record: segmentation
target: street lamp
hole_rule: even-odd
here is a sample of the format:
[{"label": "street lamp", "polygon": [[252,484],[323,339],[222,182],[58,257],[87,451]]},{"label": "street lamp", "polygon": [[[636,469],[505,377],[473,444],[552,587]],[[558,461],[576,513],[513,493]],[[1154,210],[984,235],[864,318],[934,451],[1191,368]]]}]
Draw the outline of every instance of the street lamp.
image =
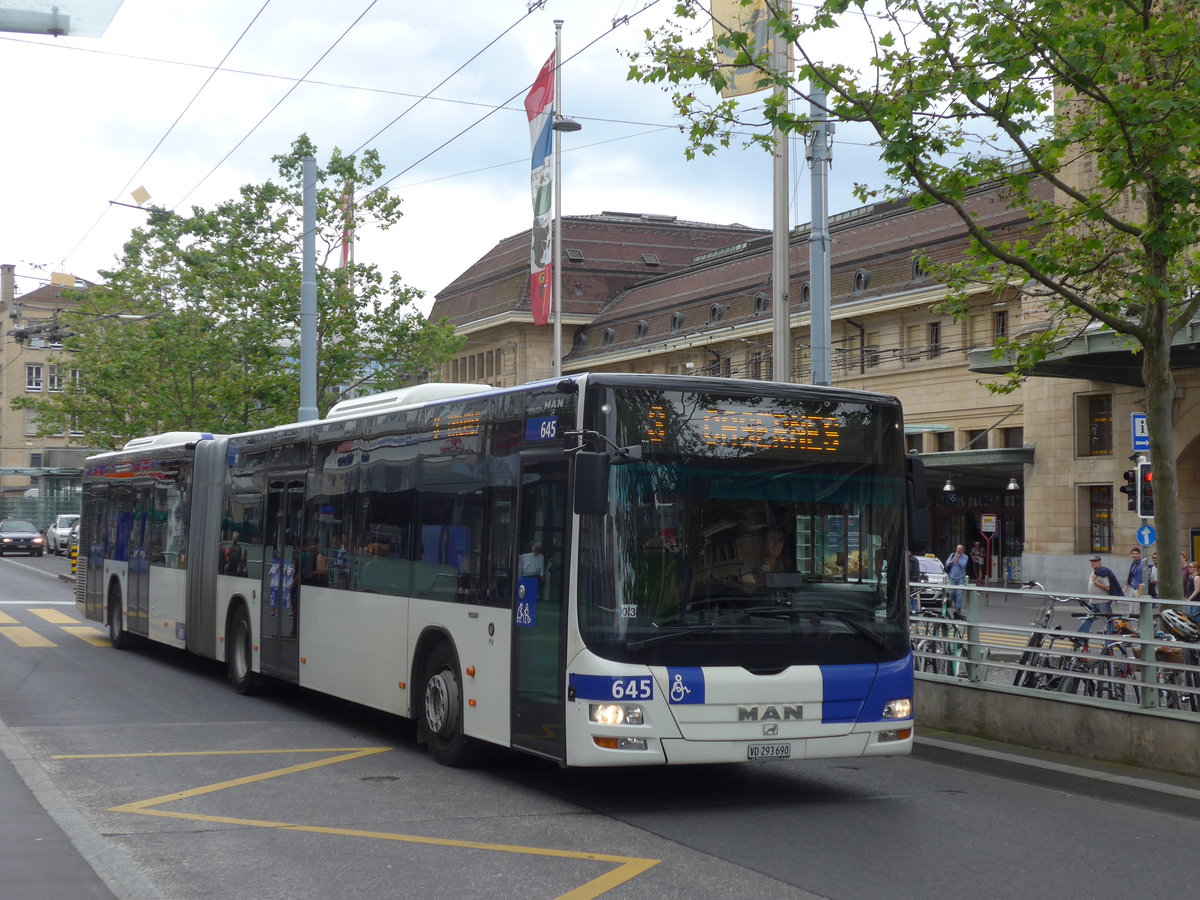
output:
[{"label": "street lamp", "polygon": [[1013,475],[1010,480],[1007,486],[1007,490],[1012,491],[1016,491],[1020,490],[1020,486],[1015,475]]},{"label": "street lamp", "polygon": [[945,484],[942,488],[943,492],[954,492],[955,488],[949,476]]}]

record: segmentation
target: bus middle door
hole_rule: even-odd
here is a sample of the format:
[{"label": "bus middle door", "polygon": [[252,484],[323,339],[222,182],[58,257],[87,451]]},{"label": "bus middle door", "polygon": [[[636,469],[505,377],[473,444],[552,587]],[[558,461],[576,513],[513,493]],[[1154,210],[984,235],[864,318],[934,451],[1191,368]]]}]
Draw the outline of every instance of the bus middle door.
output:
[{"label": "bus middle door", "polygon": [[145,636],[149,634],[149,550],[147,546],[150,514],[153,507],[153,485],[139,484],[132,488],[132,517],[128,548],[126,628],[131,632]]},{"label": "bus middle door", "polygon": [[543,455],[523,459],[518,507],[517,537],[518,541],[512,635],[512,705],[511,742],[514,747],[561,762],[565,757],[565,658],[568,527],[568,462],[560,450],[551,457]]},{"label": "bus middle door", "polygon": [[304,474],[279,475],[272,473],[268,481],[264,527],[264,556],[260,635],[260,668],[265,673],[282,680],[297,682],[299,673],[298,627],[300,593],[300,558],[303,530]]}]

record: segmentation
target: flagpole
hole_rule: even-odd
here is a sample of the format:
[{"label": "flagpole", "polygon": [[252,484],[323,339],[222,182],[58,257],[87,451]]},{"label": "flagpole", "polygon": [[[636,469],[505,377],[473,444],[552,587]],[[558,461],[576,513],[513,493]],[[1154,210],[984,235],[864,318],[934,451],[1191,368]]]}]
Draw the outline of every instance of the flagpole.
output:
[{"label": "flagpole", "polygon": [[564,20],[556,19],[554,23],[556,32],[555,41],[555,56],[554,91],[551,117],[554,143],[553,186],[554,220],[552,243],[553,264],[552,281],[552,299],[554,314],[553,359],[553,374],[557,379],[562,373],[562,309],[561,246],[561,133],[555,126],[561,113],[561,31]]}]

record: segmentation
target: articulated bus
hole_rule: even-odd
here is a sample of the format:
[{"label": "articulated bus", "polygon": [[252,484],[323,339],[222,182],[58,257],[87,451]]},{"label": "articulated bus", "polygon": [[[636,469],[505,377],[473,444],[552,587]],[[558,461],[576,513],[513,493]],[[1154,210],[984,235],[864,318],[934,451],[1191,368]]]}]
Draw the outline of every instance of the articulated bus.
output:
[{"label": "articulated bus", "polygon": [[434,383],[339,403],[325,419],[235,435],[175,433],[131,441],[123,450],[90,457],[86,463],[77,600],[86,618],[105,624],[114,647],[124,648],[140,637],[225,663],[233,688],[246,694],[268,680],[289,683],[415,720],[417,736],[443,764],[462,765],[491,743],[577,767],[907,754],[911,751],[913,675],[907,628],[906,531],[921,532],[919,465],[904,453],[901,405],[891,397],[846,390],[709,377],[585,374],[508,389]]}]

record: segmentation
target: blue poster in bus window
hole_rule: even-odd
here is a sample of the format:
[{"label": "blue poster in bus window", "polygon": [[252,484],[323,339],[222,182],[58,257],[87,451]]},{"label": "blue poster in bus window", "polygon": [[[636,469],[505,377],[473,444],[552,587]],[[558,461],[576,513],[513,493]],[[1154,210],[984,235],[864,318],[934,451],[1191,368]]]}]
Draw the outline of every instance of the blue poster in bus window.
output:
[{"label": "blue poster in bus window", "polygon": [[290,614],[292,606],[293,587],[295,578],[296,567],[294,561],[289,560],[284,566],[282,592],[283,611]]},{"label": "blue poster in bus window", "polygon": [[269,573],[269,604],[272,612],[278,611],[279,603],[280,579],[281,569],[281,559],[272,557]]},{"label": "blue poster in bus window", "polygon": [[537,627],[537,614],[539,581],[538,577],[520,577],[517,583],[517,600],[515,612],[515,625],[519,627]]},{"label": "blue poster in bus window", "polygon": [[692,704],[703,704],[705,700],[705,684],[703,670],[699,667],[667,667],[668,679],[668,700],[671,705]]},{"label": "blue poster in bus window", "polygon": [[526,420],[525,426],[525,442],[533,442],[554,440],[558,437],[557,430],[557,416],[546,417]]}]

